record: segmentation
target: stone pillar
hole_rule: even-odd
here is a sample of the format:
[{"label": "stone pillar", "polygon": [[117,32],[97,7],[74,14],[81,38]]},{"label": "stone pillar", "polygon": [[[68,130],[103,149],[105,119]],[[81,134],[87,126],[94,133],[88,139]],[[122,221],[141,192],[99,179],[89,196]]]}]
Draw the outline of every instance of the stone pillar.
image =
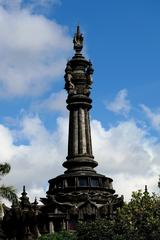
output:
[{"label": "stone pillar", "polygon": [[79,154],[78,153],[78,147],[79,143],[78,138],[78,110],[74,110],[70,112],[69,126],[69,130],[68,147],[68,155],[70,156]]},{"label": "stone pillar", "polygon": [[83,154],[92,155],[92,148],[91,137],[90,126],[89,113],[87,109],[79,108],[78,110],[74,110],[70,111],[69,128],[68,148],[68,156],[76,156],[79,154]]},{"label": "stone pillar", "polygon": [[52,234],[54,233],[54,225],[52,221],[50,221],[49,224],[49,233]]},{"label": "stone pillar", "polygon": [[66,220],[66,229],[68,232],[69,229],[68,220]]},{"label": "stone pillar", "polygon": [[[63,164],[64,167],[68,169],[65,173],[80,171],[89,172],[97,172],[93,169],[98,165],[94,158],[92,154],[92,148],[90,126],[89,111],[92,106],[92,100],[90,97],[90,92],[92,81],[92,76],[93,72],[92,63],[84,58],[81,52],[81,49],[83,46],[76,45],[76,40],[75,40],[74,44],[75,54],[72,59],[68,61],[65,71],[65,88],[68,94],[67,101],[67,108],[69,111],[69,130],[68,149],[68,153],[67,160]],[[77,39],[81,42],[82,34],[79,32],[77,32],[74,39]]]},{"label": "stone pillar", "polygon": [[39,229],[37,225],[36,224],[35,229],[36,236],[38,239],[41,235],[39,231]]},{"label": "stone pillar", "polygon": [[92,146],[91,137],[90,122],[89,113],[87,109],[85,109],[85,121],[86,129],[85,127],[86,133],[86,137],[87,149],[87,153],[90,155],[92,155]]},{"label": "stone pillar", "polygon": [[86,126],[85,117],[85,113],[83,108],[79,108],[78,115],[79,115],[78,118],[79,116],[78,127],[78,140],[79,154],[85,154],[86,152],[86,131],[85,133]]},{"label": "stone pillar", "polygon": [[66,228],[66,224],[64,219],[63,218],[62,226],[62,230],[68,230]]},{"label": "stone pillar", "polygon": [[2,221],[4,216],[4,212],[2,202],[0,200],[0,221]]}]

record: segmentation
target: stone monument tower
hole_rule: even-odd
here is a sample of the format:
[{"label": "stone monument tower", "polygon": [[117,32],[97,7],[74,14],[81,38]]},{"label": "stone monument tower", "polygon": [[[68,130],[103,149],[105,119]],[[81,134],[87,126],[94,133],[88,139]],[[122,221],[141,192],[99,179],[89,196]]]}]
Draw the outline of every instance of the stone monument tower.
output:
[{"label": "stone monument tower", "polygon": [[108,217],[112,218],[116,212],[116,209],[121,206],[123,199],[122,197],[118,198],[112,186],[112,179],[96,172],[95,167],[99,164],[94,159],[92,151],[92,147],[89,112],[92,106],[92,101],[90,97],[93,69],[91,61],[86,60],[81,52],[83,47],[83,37],[80,31],[79,25],[73,39],[73,43],[75,52],[74,56],[67,63],[65,71],[65,88],[68,94],[67,101],[67,108],[69,111],[69,123],[68,146],[68,155],[63,165],[67,170],[61,175],[49,180],[49,189],[47,193],[47,198],[41,199],[44,205],[43,210],[44,213],[49,222],[50,228],[54,228],[58,230],[62,228],[71,229],[75,227],[75,223],[79,220],[84,221],[88,221],[100,218]]}]

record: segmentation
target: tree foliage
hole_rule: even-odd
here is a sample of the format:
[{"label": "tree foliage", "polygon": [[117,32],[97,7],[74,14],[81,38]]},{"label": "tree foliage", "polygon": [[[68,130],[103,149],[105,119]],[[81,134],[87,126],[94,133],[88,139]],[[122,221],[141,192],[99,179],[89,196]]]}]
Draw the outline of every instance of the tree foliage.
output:
[{"label": "tree foliage", "polygon": [[129,203],[125,203],[123,207],[118,210],[118,214],[114,220],[109,220],[105,219],[85,224],[86,223],[79,224],[77,230],[77,234],[78,240],[83,240],[87,239],[98,240],[96,239],[102,240],[106,239],[111,240],[138,240],[136,239],[143,240],[160,240],[160,198],[154,194],[151,195],[146,191],[143,193],[140,191],[133,193],[132,198]]},{"label": "tree foliage", "polygon": [[40,237],[39,240],[77,240],[76,235],[72,233],[70,233],[66,231],[62,231],[62,232],[51,234],[47,234]]},{"label": "tree foliage", "polygon": [[100,219],[93,222],[87,223],[88,224],[84,223],[79,224],[77,230],[77,234],[78,240],[86,240],[84,239],[93,240],[100,240],[113,239],[112,236],[113,238],[114,221],[110,221],[105,219]]},{"label": "tree foliage", "polygon": [[77,231],[76,235],[71,234],[66,232],[63,232],[51,235],[47,235],[40,237],[40,240],[59,240],[63,239],[68,240],[112,240],[159,240],[160,238],[160,197],[154,194],[149,194],[146,190],[143,194],[141,190],[133,193],[131,199],[129,203],[125,203],[123,207],[119,209],[117,215],[114,220],[104,219],[99,219],[95,221],[91,222],[83,223],[78,224]]},{"label": "tree foliage", "polygon": [[[9,186],[1,185],[0,188],[0,197],[3,198],[4,198],[10,201],[17,201],[16,191],[14,187],[13,186]],[[9,164],[8,163],[4,163],[2,164],[1,162],[0,167],[0,176],[3,176],[9,173],[11,168]],[[0,179],[1,181],[1,177]]]},{"label": "tree foliage", "polygon": [[9,164],[8,163],[4,163],[2,164],[1,162],[0,167],[0,174],[1,176],[6,174],[9,173],[11,168]]}]

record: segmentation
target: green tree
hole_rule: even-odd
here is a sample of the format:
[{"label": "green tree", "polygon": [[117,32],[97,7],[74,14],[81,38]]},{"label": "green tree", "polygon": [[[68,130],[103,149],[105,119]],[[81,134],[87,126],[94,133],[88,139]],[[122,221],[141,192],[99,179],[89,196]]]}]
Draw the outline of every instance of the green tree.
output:
[{"label": "green tree", "polygon": [[[3,183],[0,187],[0,198],[4,198],[10,201],[17,201],[16,191],[14,187],[12,186],[5,186]],[[9,173],[11,168],[9,164],[7,163],[0,163],[0,175],[1,177],[5,175]],[[1,181],[1,178],[0,179]]]},{"label": "green tree", "polygon": [[97,220],[93,222],[85,224],[85,223],[80,224],[77,229],[77,234],[78,240],[92,239],[93,240],[99,239],[100,240],[132,240],[160,240],[160,198],[154,194],[150,195],[147,190],[143,194],[142,191],[134,192],[131,199],[129,203],[125,203],[123,207],[119,209],[116,217],[114,220],[109,220],[105,219],[103,220]]},{"label": "green tree", "polygon": [[61,231],[63,232],[60,232],[52,234],[43,235],[38,239],[41,240],[77,240],[76,235],[72,233],[65,231]]},{"label": "green tree", "polygon": [[109,220],[105,219],[100,219],[95,221],[85,224],[87,223],[80,223],[77,228],[77,236],[78,240],[108,240],[106,239],[110,240],[113,239],[114,229],[114,221]]},{"label": "green tree", "polygon": [[136,240],[137,239],[144,240],[148,239],[150,240],[154,239],[155,240],[159,240],[160,238],[160,197],[159,197],[154,194],[150,195],[146,190],[143,194],[142,191],[138,191],[133,193],[131,201],[127,204],[120,210],[115,223],[115,232],[116,230],[120,236],[120,231],[122,235],[122,236],[126,237],[126,239]]}]

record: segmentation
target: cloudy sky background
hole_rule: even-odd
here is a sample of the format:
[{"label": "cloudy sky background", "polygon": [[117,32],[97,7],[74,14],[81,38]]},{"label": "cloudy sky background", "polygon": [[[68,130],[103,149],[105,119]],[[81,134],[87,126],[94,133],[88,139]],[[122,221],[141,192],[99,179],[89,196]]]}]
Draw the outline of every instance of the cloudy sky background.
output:
[{"label": "cloudy sky background", "polygon": [[97,171],[114,179],[114,188],[119,195],[123,194],[126,200],[130,199],[131,193],[148,185],[148,190],[158,192],[157,185],[160,172],[160,104],[159,100],[160,78],[160,18],[159,14],[160,8],[160,1],[135,1],[131,4],[124,0],[120,1],[93,1],[92,6],[88,0],[83,4],[72,0],[68,1],[62,0],[0,0],[0,100],[1,104],[0,113],[0,158],[2,162],[6,161],[10,163],[12,168],[10,174],[3,179],[6,184],[15,186],[19,195],[24,184],[32,201],[36,197],[43,197],[48,187],[47,181],[63,172],[62,164],[67,155],[68,113],[65,107],[66,94],[64,90],[64,69],[68,58],[72,57],[72,39],[77,23],[80,23],[85,39],[84,55],[92,60],[95,69],[93,90],[92,88],[93,108],[91,115],[91,125],[94,156],[99,163]]}]

